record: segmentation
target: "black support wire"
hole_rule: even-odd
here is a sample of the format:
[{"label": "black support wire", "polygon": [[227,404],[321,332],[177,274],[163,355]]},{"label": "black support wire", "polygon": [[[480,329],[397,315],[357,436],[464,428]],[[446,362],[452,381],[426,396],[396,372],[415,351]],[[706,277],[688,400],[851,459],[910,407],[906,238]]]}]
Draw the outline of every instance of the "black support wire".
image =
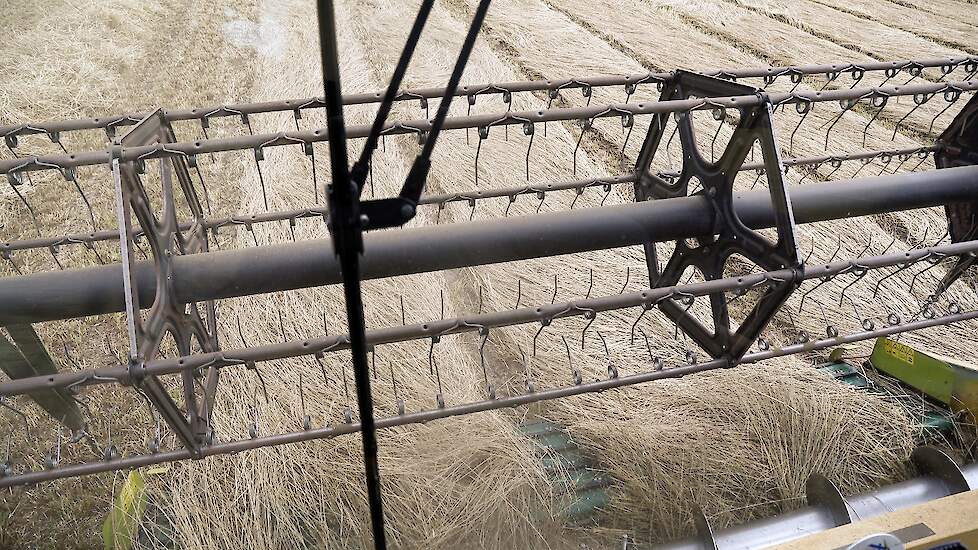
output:
[{"label": "black support wire", "polygon": [[334,250],[340,261],[350,338],[350,345],[362,435],[364,466],[374,545],[379,550],[386,549],[381,486],[377,452],[376,429],[374,418],[367,355],[364,314],[360,283],[360,255],[363,251],[363,244],[358,193],[351,180],[348,165],[334,14],[332,0],[319,0],[317,4],[318,11],[320,43],[328,133],[335,138],[329,141],[331,161],[332,182],[327,192],[329,203]]},{"label": "black support wire", "polygon": [[351,171],[351,179],[358,188],[358,194],[362,194],[365,182],[370,166],[372,155],[376,148],[385,122],[398,95],[399,89],[433,4],[435,0],[424,0],[421,5],[383,98],[362,151],[359,159],[354,165]]}]

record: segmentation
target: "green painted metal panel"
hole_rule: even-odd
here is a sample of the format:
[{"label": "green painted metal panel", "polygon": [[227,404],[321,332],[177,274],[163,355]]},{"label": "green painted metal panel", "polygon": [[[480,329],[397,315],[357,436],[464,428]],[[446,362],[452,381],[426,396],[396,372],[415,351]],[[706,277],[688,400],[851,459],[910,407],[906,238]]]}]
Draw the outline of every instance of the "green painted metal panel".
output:
[{"label": "green painted metal panel", "polygon": [[[13,343],[0,333],[0,369],[12,379],[54,374],[59,371],[36,332],[31,325],[9,325],[5,327]],[[29,395],[38,405],[54,418],[60,421],[74,432],[84,429],[84,420],[79,408],[66,389],[51,389],[33,392]]]}]

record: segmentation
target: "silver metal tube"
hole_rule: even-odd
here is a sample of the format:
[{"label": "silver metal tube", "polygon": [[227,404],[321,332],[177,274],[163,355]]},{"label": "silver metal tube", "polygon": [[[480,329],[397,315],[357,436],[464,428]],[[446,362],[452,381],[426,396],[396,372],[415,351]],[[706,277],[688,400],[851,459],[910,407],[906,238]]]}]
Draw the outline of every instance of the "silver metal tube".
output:
[{"label": "silver metal tube", "polygon": [[[913,60],[871,61],[856,63],[841,63],[729,69],[707,69],[699,72],[706,75],[728,78],[775,78],[783,76],[903,70],[914,68],[932,68],[953,69],[963,64],[978,63],[978,56],[965,56]],[[668,81],[674,76],[672,72],[661,72],[620,76],[616,75],[497,83],[476,84],[460,86],[454,92],[455,96],[473,96],[551,90],[574,89],[588,86],[593,88]],[[166,121],[193,120],[264,113],[324,108],[323,97],[310,97],[264,102],[218,105],[187,109],[165,111]],[[130,113],[93,118],[22,123],[0,126],[0,136],[13,136],[82,130],[134,125],[149,113]],[[445,88],[420,88],[400,91],[396,97],[398,101],[442,98]],[[384,97],[382,91],[345,95],[342,102],[347,105],[377,103]]]},{"label": "silver metal tube", "polygon": [[[717,550],[755,550],[799,539],[837,526],[828,510],[820,506],[807,506],[800,509],[773,517],[750,522],[714,532]],[[864,520],[893,511],[910,507],[948,496],[952,493],[942,480],[931,476],[923,476],[850,497],[846,498],[857,518]],[[656,547],[662,550],[707,550],[706,546],[693,536]],[[966,478],[973,482],[978,480],[978,464],[972,464],[961,468]]]},{"label": "silver metal tube", "polygon": [[[619,117],[626,114],[637,115],[678,112],[717,108],[734,109],[759,105],[765,100],[757,95],[612,104],[588,107],[542,109],[529,111],[515,111],[449,118],[445,119],[442,129],[459,129],[552,122],[568,120],[590,120],[607,117]],[[321,129],[283,132],[123,148],[118,152],[120,163],[169,156],[186,156],[238,150],[256,150],[268,147],[296,145],[329,141],[328,131]],[[978,90],[978,79],[959,82],[926,83],[820,91],[799,91],[788,93],[771,93],[767,95],[772,105],[844,101],[854,101],[883,97],[938,94],[948,92],[960,93]],[[27,156],[0,162],[0,174],[28,171],[53,169],[64,170],[87,165],[108,165],[114,152],[107,150],[89,151],[66,155]],[[428,133],[432,128],[432,121],[419,120],[388,122],[384,127],[383,135]],[[355,125],[347,128],[347,138],[363,138],[370,134],[371,125]]]},{"label": "silver metal tube", "polygon": [[[466,223],[378,232],[366,235],[362,265],[363,279],[370,279],[521,260],[680,239],[714,232],[713,214],[705,198],[693,196],[681,198]],[[179,302],[194,302],[340,283],[340,269],[328,238],[301,242],[180,256],[174,259],[173,287]],[[933,206],[970,200],[978,193],[978,165],[794,187],[791,192],[795,219],[799,224]],[[38,322],[124,311],[120,264],[0,279],[0,325]],[[757,191],[740,194],[735,203],[739,217],[750,228],[770,227],[774,220],[768,192]],[[156,283],[152,262],[137,262],[133,271],[141,304],[153,304]]]}]

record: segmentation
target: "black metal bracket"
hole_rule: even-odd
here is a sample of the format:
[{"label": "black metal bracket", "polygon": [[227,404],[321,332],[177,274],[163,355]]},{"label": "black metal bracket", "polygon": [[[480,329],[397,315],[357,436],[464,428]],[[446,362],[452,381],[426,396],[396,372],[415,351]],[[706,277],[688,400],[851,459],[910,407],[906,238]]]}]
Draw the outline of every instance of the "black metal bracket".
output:
[{"label": "black metal bracket", "polygon": [[[935,153],[935,164],[938,169],[961,166],[978,165],[978,95],[975,95],[965,106],[937,139],[938,149]],[[952,242],[963,242],[978,239],[978,196],[968,202],[952,203],[945,205],[949,232]],[[939,284],[934,296],[939,296],[955,281],[970,269],[978,264],[978,255],[971,253],[960,257]]]},{"label": "black metal bracket", "polygon": [[[715,162],[705,159],[697,147],[691,111],[675,113],[683,154],[683,167],[678,177],[670,181],[656,175],[650,167],[664,135],[668,114],[658,114],[654,116],[636,164],[635,201],[682,197],[688,194],[694,177],[703,187],[693,195],[703,197],[713,207],[713,233],[692,239],[676,241],[675,250],[664,268],[660,270],[654,243],[644,245],[651,284],[655,287],[676,285],[688,267],[696,267],[707,280],[723,278],[727,260],[737,253],[767,271],[802,268],[796,244],[794,220],[787,188],[783,179],[783,167],[773,129],[771,103],[761,90],[738,83],[685,71],[677,71],[675,78],[662,91],[660,101],[730,96],[758,95],[761,99],[760,105],[740,107],[738,123],[722,155]],[[799,277],[770,284],[738,328],[732,328],[725,294],[718,293],[710,295],[714,331],[710,330],[688,312],[688,308],[673,299],[662,301],[659,306],[676,324],[714,358],[726,358],[733,365],[741,358],[788,297],[799,286]],[[776,220],[777,241],[773,242],[747,227],[738,216],[734,207],[734,184],[738,171],[756,143],[759,147]]]}]

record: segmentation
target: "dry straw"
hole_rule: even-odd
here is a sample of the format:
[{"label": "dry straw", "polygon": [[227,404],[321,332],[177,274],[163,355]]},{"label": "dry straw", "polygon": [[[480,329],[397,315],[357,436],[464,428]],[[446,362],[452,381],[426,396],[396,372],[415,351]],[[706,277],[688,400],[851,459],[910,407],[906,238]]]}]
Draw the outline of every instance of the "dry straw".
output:
[{"label": "dry straw", "polygon": [[[692,505],[700,505],[721,525],[798,506],[809,473],[825,473],[849,493],[901,477],[915,427],[896,407],[815,373],[809,357],[789,357],[754,366],[542,404],[525,412],[491,412],[379,433],[389,537],[397,547],[556,547],[629,532],[643,540],[661,540],[688,533]],[[833,61],[851,58],[851,51],[762,14],[721,2],[497,0],[463,80],[474,82],[665,69]],[[174,465],[150,486],[182,547],[231,548],[358,547],[369,540],[358,436],[345,437]],[[71,73],[74,97],[55,82],[70,72],[43,73],[0,97],[5,117],[15,121],[62,116],[65,103],[77,106],[65,116],[163,104],[172,108],[236,99],[260,100],[318,95],[321,85],[311,3],[297,2],[197,11],[180,46],[185,73],[162,73],[183,85],[165,99],[145,81],[114,72],[116,64],[95,42],[77,41],[75,54],[94,68]],[[364,283],[368,328],[415,322],[477,310],[497,310],[639,289],[649,284],[642,251],[634,247]],[[500,393],[524,391],[528,376],[537,388],[568,384],[576,368],[584,379],[648,371],[654,354],[672,365],[696,350],[665,317],[652,312],[631,330],[639,311],[602,313],[591,327],[583,319],[493,331],[484,351],[490,380]],[[312,358],[268,362],[255,371],[225,369],[214,422],[220,440],[298,429],[305,413],[318,425],[338,422],[356,404],[346,354],[329,354],[322,369]],[[449,404],[484,398],[478,337],[447,337],[439,343],[417,342],[377,349],[374,387],[378,414],[395,414],[398,398],[411,410],[434,407],[438,378]],[[221,337],[226,347],[261,344],[318,334],[345,331],[341,292],[335,287],[227,300],[220,305]],[[275,148],[262,161],[265,196],[248,155],[219,155],[204,164],[216,213],[244,212],[305,206],[314,202],[310,162],[296,150]],[[556,515],[557,498],[533,443],[518,431],[525,418],[545,417],[566,427],[575,441],[612,479],[610,504],[593,526],[568,528]],[[376,0],[338,3],[344,89],[377,90],[386,82],[418,2]],[[615,118],[598,122],[572,155],[581,128],[571,123],[550,125],[532,143],[530,182],[606,176],[633,162],[648,122],[640,120],[622,155],[623,131]],[[440,140],[427,190],[434,193],[525,184],[527,137],[515,128],[492,128],[475,164],[477,133],[447,132]],[[864,316],[910,311],[917,299],[906,290],[913,273],[892,276],[874,297],[874,284],[886,273],[872,273],[846,292],[857,307],[835,301],[849,280],[830,282],[818,303],[794,296],[766,335],[774,341],[791,341],[801,329],[821,334],[826,320],[855,328]],[[939,208],[804,227],[800,247],[816,261],[882,252],[896,235],[898,247],[939,236],[945,226]],[[423,208],[413,226],[630,202],[632,193],[625,187],[518,199]],[[404,87],[441,85],[446,80],[474,1],[448,0],[437,4]],[[44,333],[48,342],[68,341],[87,367],[106,354],[105,336],[121,333],[118,317],[102,323],[61,323]],[[410,137],[389,138],[375,156],[370,194],[389,195],[399,187],[417,147]],[[53,207],[56,180],[38,177],[31,191],[46,228],[84,229],[85,216]],[[904,337],[923,348],[939,338],[946,353],[973,360],[973,323]],[[222,233],[221,246],[240,247],[291,241],[293,231],[283,222]],[[829,151],[861,150],[865,115],[850,111],[835,126]],[[128,41],[127,66],[150,73],[175,61],[153,57],[135,34]],[[915,143],[883,121],[868,130],[866,148],[900,147]],[[27,214],[9,197],[0,209],[12,238],[31,236]],[[99,36],[118,36],[90,11],[64,10],[60,17]],[[76,66],[76,62],[33,47],[7,46],[9,59],[50,59],[46,67]],[[295,124],[290,115],[260,115],[252,118],[256,133],[288,129]],[[791,155],[821,154],[825,136],[801,130]],[[136,20],[139,28],[176,37],[158,23],[167,6],[157,6]],[[18,497],[36,510],[55,491],[41,487]],[[302,222],[294,230],[295,239],[326,236],[322,224]],[[543,108],[547,97],[517,94],[511,109]],[[103,188],[97,207],[100,223],[112,225],[111,197]],[[798,120],[792,111],[775,119],[783,144]],[[416,119],[424,113],[413,102],[396,105],[393,118]],[[623,101],[624,92],[595,89],[591,104]],[[921,57],[914,42],[895,41],[893,57]],[[808,119],[809,130],[832,119],[834,108],[817,108]],[[504,111],[498,98],[479,98],[472,113]],[[345,114],[352,124],[370,121],[370,109],[351,106]],[[56,20],[35,14],[21,25],[45,31]],[[678,139],[655,167],[669,167],[679,155]],[[553,104],[583,105],[580,91],[569,91]],[[50,257],[38,253],[26,267],[52,269]],[[317,174],[329,173],[325,148],[317,148]],[[226,120],[213,122],[215,135],[240,131]],[[146,436],[135,431],[118,436],[134,449]],[[310,113],[300,122],[305,129],[323,124],[321,113]],[[962,307],[975,307],[975,295],[954,288]],[[101,477],[69,482],[74,487],[109,485]],[[718,151],[730,136],[730,120],[719,126]],[[64,518],[60,532],[92,530]],[[633,29],[666,28],[676,41]],[[20,526],[18,544],[41,544]],[[859,164],[843,166],[833,177],[849,177]],[[648,101],[658,96],[649,88],[630,99]],[[180,135],[197,136],[199,128],[178,124]],[[706,300],[697,300],[691,311],[705,317]],[[805,182],[826,178],[832,168],[825,166]],[[918,132],[930,116],[908,118]],[[734,317],[745,314],[746,300],[734,303]],[[737,188],[748,189],[755,178],[744,175]],[[469,106],[459,100],[452,113],[464,114]],[[743,22],[721,29],[720,17]],[[68,267],[92,261],[69,256]],[[884,166],[875,163],[860,174],[874,173]],[[795,183],[806,173],[790,171]]]}]

